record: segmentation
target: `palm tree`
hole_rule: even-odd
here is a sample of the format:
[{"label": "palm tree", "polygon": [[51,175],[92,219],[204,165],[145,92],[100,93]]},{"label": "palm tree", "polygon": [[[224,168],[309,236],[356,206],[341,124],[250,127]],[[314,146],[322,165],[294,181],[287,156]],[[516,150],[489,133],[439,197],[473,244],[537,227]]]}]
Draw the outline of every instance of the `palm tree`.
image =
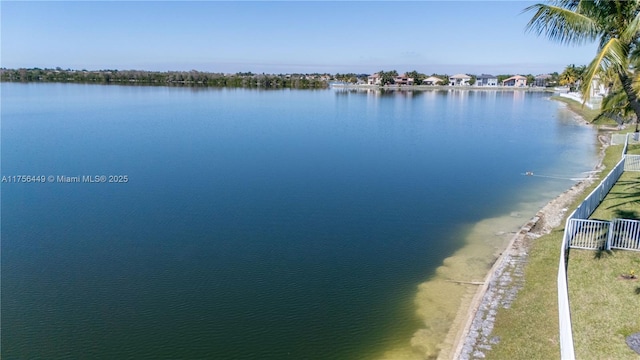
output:
[{"label": "palm tree", "polygon": [[559,81],[560,85],[567,86],[570,88],[570,91],[574,91],[576,82],[579,80],[578,74],[576,68],[576,66],[572,64],[567,66],[564,70],[559,76]]},{"label": "palm tree", "polygon": [[393,71],[384,72],[386,71],[381,71],[379,72],[381,79],[381,84],[383,85],[394,84],[395,77],[397,77],[399,73],[395,70],[391,70]]},{"label": "palm tree", "polygon": [[534,32],[538,35],[544,35],[553,41],[557,41],[564,44],[582,44],[588,41],[599,41],[597,54],[585,70],[581,88],[585,101],[588,101],[591,92],[592,82],[596,76],[612,69],[617,76],[627,101],[628,106],[636,116],[636,132],[638,132],[638,123],[640,119],[640,102],[637,89],[634,83],[640,79],[636,71],[640,64],[640,0],[594,0],[590,1],[580,0],[552,0],[545,4],[537,4],[527,7],[523,12],[536,11],[525,30]]}]

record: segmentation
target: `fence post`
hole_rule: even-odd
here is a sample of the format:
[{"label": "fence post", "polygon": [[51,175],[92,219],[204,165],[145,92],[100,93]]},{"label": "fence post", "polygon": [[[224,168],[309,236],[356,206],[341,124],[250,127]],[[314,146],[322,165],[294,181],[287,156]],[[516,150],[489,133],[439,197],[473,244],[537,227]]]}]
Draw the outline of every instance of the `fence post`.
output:
[{"label": "fence post", "polygon": [[611,250],[611,243],[615,227],[615,220],[609,222],[608,234],[605,246],[605,248],[607,251]]}]

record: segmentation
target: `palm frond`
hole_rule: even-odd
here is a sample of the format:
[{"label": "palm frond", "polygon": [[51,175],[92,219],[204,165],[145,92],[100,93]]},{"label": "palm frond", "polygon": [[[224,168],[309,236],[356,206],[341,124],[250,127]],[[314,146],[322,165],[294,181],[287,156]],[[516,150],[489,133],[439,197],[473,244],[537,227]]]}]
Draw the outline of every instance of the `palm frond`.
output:
[{"label": "palm frond", "polygon": [[640,35],[640,10],[639,12],[640,5],[636,3],[636,14],[627,26],[626,26],[621,35],[621,40],[628,43],[632,43],[636,41]]},{"label": "palm frond", "polygon": [[627,63],[626,58],[627,51],[626,47],[616,38],[611,38],[600,50],[596,56],[589,65],[586,70],[581,85],[581,90],[585,104],[589,100],[591,91],[592,83],[596,76],[603,73],[608,69],[612,67],[617,71],[626,71]]},{"label": "palm frond", "polygon": [[626,94],[621,87],[619,87],[611,91],[603,100],[601,106],[601,113],[592,121],[595,122],[602,118],[608,118],[613,120],[621,126],[626,121],[631,121],[631,115],[633,111],[630,107]]},{"label": "palm frond", "polygon": [[[526,26],[524,31],[536,33],[538,36],[544,35],[551,40],[564,44],[582,44],[588,41],[592,41],[596,39],[600,33],[598,23],[593,19],[586,15],[565,7],[553,5],[541,4],[535,4],[524,9],[522,13],[527,12],[536,11],[532,18]],[[571,1],[559,2],[562,5],[579,9],[579,2]]]},{"label": "palm frond", "polygon": [[609,111],[618,110],[626,107],[628,103],[626,94],[621,87],[608,92],[610,93],[603,98],[601,106],[602,111]]}]

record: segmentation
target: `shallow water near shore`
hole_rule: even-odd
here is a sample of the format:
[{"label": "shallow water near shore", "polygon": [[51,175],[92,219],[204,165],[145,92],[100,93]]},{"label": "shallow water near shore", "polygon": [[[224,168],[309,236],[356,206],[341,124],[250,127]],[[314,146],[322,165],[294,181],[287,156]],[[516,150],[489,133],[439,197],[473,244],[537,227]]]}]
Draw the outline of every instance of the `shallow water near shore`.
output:
[{"label": "shallow water near shore", "polygon": [[543,193],[538,201],[515,204],[513,212],[499,217],[484,219],[470,226],[463,235],[466,245],[444,260],[433,277],[419,285],[415,299],[416,314],[422,321],[422,326],[416,330],[410,340],[395,348],[386,351],[380,359],[413,359],[436,358],[444,348],[448,355],[453,351],[455,332],[451,334],[451,326],[456,326],[455,331],[459,331],[469,313],[468,308],[474,295],[495,261],[522,226],[534,216],[546,203],[543,199],[551,200],[560,193],[549,192]]},{"label": "shallow water near shore", "polygon": [[[592,169],[596,158],[594,130],[579,125],[545,94],[502,91],[268,91],[47,84],[2,84],[2,175],[128,175],[127,183],[2,183],[2,356],[7,357],[178,358],[353,359],[424,355],[437,348],[457,311],[456,299],[468,296],[463,287],[430,279],[482,280],[493,258],[514,231],[548,201],[572,185],[569,179]],[[524,176],[527,171],[556,178]]]},{"label": "shallow water near shore", "polygon": [[[594,136],[585,143],[592,144],[582,148],[567,147],[564,154],[559,154],[563,160],[548,168],[546,175],[533,172],[534,176],[523,173],[528,179],[528,189],[513,197],[514,202],[510,212],[495,217],[483,219],[467,227],[461,235],[466,245],[444,260],[434,276],[419,285],[415,299],[416,313],[423,325],[413,334],[411,341],[386,351],[380,359],[405,359],[448,358],[452,355],[456,332],[464,326],[465,319],[470,316],[469,307],[480,283],[484,282],[493,264],[522,226],[534,217],[539,210],[581,180],[588,178],[594,170],[599,161],[596,155],[597,143]],[[558,118],[564,122],[583,124],[583,120],[562,104],[558,104]],[[444,349],[447,355],[438,357]],[[452,326],[456,327],[452,333]]]}]

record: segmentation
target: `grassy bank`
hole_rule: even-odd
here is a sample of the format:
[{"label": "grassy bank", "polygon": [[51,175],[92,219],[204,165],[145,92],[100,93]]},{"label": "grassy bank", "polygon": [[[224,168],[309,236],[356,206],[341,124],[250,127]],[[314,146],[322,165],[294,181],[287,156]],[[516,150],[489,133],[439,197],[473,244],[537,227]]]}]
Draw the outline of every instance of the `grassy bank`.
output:
[{"label": "grassy bank", "polygon": [[640,332],[640,283],[637,279],[633,280],[626,279],[621,275],[628,275],[631,270],[635,270],[636,274],[640,271],[640,254],[634,251],[616,250],[609,252],[600,252],[584,250],[571,250],[568,271],[569,292],[576,359],[638,359],[640,356],[626,345],[625,338],[633,333]]},{"label": "grassy bank", "polygon": [[611,125],[613,126],[618,125],[612,120],[603,118],[598,120],[594,123],[594,121],[601,112],[598,110],[589,109],[588,107],[584,106],[578,102],[564,97],[556,96],[552,96],[551,99],[561,102],[565,104],[574,112],[581,115],[584,120],[591,123],[598,125]]},{"label": "grassy bank", "polygon": [[616,183],[607,196],[594,212],[590,218],[594,219],[610,220],[614,218],[640,219],[640,173],[636,172],[625,172]]}]

